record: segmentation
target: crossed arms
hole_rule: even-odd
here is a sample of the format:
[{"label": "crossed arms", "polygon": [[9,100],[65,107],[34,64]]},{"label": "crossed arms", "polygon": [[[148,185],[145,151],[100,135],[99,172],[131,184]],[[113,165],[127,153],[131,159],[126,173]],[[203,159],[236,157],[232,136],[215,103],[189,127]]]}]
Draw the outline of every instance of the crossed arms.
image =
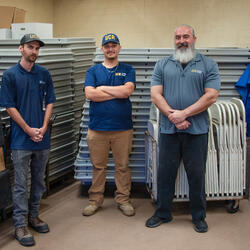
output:
[{"label": "crossed arms", "polygon": [[215,102],[216,102],[218,96],[218,92],[216,89],[210,88],[205,88],[205,93],[200,98],[200,99],[193,104],[189,106],[183,110],[176,110],[171,108],[165,99],[162,94],[163,93],[163,89],[162,85],[151,86],[151,99],[152,101],[158,108],[179,130],[183,130],[188,128],[190,125],[190,121],[186,120],[187,118],[195,115],[207,110],[208,107]]},{"label": "crossed arms", "polygon": [[101,102],[118,98],[122,99],[123,98],[127,98],[131,95],[134,90],[134,83],[130,82],[126,82],[124,85],[116,86],[99,86],[95,88],[91,86],[89,86],[85,87],[85,94],[86,98],[92,101],[97,102]]}]

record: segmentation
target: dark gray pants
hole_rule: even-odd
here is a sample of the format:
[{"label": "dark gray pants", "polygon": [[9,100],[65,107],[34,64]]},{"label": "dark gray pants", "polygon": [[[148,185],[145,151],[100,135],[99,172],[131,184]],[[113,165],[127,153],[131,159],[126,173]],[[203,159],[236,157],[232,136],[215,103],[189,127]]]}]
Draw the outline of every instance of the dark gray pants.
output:
[{"label": "dark gray pants", "polygon": [[158,191],[157,204],[157,208],[155,212],[155,215],[162,218],[170,218],[172,210],[172,202],[174,197],[176,176],[181,159],[183,159],[184,166],[187,174],[189,186],[190,210],[193,221],[204,219],[206,215],[205,179],[205,174],[208,143],[208,134],[197,135],[193,135],[185,133],[176,133],[174,134],[160,134],[159,151],[159,159],[158,180],[157,185]]}]

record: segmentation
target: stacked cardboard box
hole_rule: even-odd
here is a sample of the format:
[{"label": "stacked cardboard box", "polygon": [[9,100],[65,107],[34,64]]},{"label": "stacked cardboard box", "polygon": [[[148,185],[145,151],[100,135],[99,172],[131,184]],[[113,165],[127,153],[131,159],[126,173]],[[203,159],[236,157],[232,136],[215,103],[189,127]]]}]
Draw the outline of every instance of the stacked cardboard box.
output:
[{"label": "stacked cardboard box", "polygon": [[11,30],[10,30],[12,22],[13,23],[24,23],[25,17],[25,10],[14,7],[8,6],[0,6],[0,39],[11,39]]}]

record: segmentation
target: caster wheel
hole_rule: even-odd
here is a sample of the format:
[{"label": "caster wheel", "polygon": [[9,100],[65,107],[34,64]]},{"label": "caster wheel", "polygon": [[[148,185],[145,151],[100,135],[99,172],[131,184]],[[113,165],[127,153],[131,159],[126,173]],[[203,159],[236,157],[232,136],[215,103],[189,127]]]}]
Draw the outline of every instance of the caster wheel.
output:
[{"label": "caster wheel", "polygon": [[239,201],[237,200],[228,200],[226,205],[226,209],[228,213],[234,213],[238,212],[239,208]]}]

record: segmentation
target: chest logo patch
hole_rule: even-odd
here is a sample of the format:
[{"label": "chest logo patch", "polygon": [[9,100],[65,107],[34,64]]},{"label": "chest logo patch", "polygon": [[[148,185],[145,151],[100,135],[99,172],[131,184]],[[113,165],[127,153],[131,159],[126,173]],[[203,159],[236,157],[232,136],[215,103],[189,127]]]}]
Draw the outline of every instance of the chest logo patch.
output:
[{"label": "chest logo patch", "polygon": [[115,73],[115,76],[126,76],[126,73]]},{"label": "chest logo patch", "polygon": [[194,73],[202,74],[202,71],[201,70],[193,69],[190,71]]}]

